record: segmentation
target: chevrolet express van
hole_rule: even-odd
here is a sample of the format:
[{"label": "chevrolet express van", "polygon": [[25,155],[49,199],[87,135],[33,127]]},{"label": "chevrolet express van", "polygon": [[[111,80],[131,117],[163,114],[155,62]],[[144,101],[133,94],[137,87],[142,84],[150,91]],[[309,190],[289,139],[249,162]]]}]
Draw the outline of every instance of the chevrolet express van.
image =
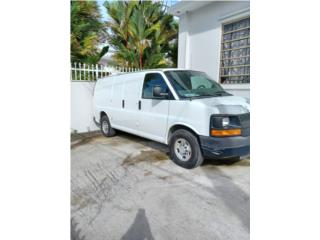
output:
[{"label": "chevrolet express van", "polygon": [[180,166],[190,169],[201,165],[204,159],[216,159],[240,157],[249,155],[250,147],[250,105],[247,99],[234,96],[224,91],[220,84],[213,80],[204,73],[199,71],[174,69],[156,69],[107,77],[98,80],[95,86],[93,101],[94,111],[94,119],[101,129],[102,134],[107,137],[111,137],[115,135],[116,130],[120,130],[162,143],[169,145],[171,159]]}]

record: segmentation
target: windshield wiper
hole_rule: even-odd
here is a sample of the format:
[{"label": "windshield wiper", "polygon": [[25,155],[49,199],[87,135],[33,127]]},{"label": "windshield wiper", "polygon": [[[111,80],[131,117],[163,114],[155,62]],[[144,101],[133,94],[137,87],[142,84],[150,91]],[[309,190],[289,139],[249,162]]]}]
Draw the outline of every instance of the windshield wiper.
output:
[{"label": "windshield wiper", "polygon": [[217,94],[218,92],[218,94],[222,93],[226,93],[226,91],[222,90],[218,91],[217,91],[212,94]]},{"label": "windshield wiper", "polygon": [[194,99],[205,98],[213,97],[215,95],[198,95],[200,96],[195,96],[189,97],[190,100]]},{"label": "windshield wiper", "polygon": [[226,96],[232,95],[223,90],[220,91],[218,91],[212,94],[214,95],[211,96],[216,96],[219,95],[217,96],[222,96],[222,93],[225,97]]},{"label": "windshield wiper", "polygon": [[223,90],[219,90],[221,91],[217,91],[211,94],[207,94],[196,96],[184,96],[185,98],[190,100],[195,99],[207,98],[219,96],[229,96],[233,95]]}]

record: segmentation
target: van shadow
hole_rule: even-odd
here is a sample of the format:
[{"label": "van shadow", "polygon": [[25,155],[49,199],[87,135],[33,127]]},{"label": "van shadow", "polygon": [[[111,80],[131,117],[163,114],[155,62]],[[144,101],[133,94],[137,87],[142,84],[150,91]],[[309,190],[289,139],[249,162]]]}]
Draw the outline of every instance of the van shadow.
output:
[{"label": "van shadow", "polygon": [[[169,153],[169,146],[167,146],[167,145],[143,138],[135,135],[117,130],[117,136],[136,142],[145,146],[161,152],[166,155],[169,159],[170,158]],[[216,166],[223,165],[230,165],[241,162],[242,161],[238,158],[230,158],[226,159],[204,159],[202,166],[213,165],[218,165]]]},{"label": "van shadow", "polygon": [[[229,159],[206,159],[200,167],[202,171],[200,172],[203,174],[211,181],[214,188],[205,187],[195,182],[183,175],[179,175],[169,169],[159,166],[155,166],[166,173],[192,183],[198,185],[223,201],[224,205],[234,213],[248,232],[250,231],[250,195],[242,190],[234,181],[233,179],[222,171],[220,169],[223,165],[227,168],[235,166],[240,167],[250,167],[250,163],[249,159],[245,160],[239,160],[239,158],[233,158]],[[129,140],[131,140],[161,152],[169,157],[169,149],[167,145],[162,144],[123,132],[119,132],[118,135]],[[146,219],[143,209],[137,214],[135,222],[131,228],[127,231],[136,231],[132,229],[143,228],[140,222],[144,222]],[[131,239],[138,239],[140,238],[129,238]],[[130,239],[128,238],[122,238],[125,239]]]},{"label": "van shadow", "polygon": [[[250,230],[250,195],[244,191],[235,183],[233,179],[222,171],[220,169],[223,165],[227,168],[235,166],[240,167],[250,167],[250,159],[242,160],[238,158],[231,158],[229,159],[206,159],[200,167],[202,171],[201,174],[203,174],[211,181],[214,188],[205,187],[195,182],[183,175],[179,175],[169,169],[159,166],[155,166],[170,175],[177,177],[196,185],[204,189],[220,199],[229,210],[235,214],[242,224],[245,229],[249,232]],[[149,140],[126,133],[122,132],[119,132],[119,136],[134,141],[161,152],[169,156],[169,149],[166,145]],[[142,210],[137,214],[135,222],[131,228],[127,231],[136,231],[132,229],[144,228],[136,223],[147,221]],[[211,206],[216,206],[213,202]],[[140,238],[132,238],[136,240]],[[195,172],[197,175],[199,172]],[[145,228],[149,228],[146,225]],[[127,237],[122,239],[128,239]]]},{"label": "van shadow", "polygon": [[207,167],[203,167],[202,169],[206,176],[213,184],[214,188],[210,190],[215,196],[222,200],[224,205],[239,219],[243,227],[250,233],[250,195],[243,190],[235,183],[233,178],[229,176],[219,169],[221,168],[216,166],[210,166],[208,163]]},{"label": "van shadow", "polygon": [[145,146],[161,152],[169,157],[169,148],[167,145],[150,140],[134,135],[124,132],[117,130],[117,136],[136,142]]},{"label": "van shadow", "polygon": [[154,238],[151,232],[150,226],[147,218],[145,213],[145,209],[141,208],[140,208],[137,213],[135,218],[132,224],[127,231],[121,238],[121,240],[154,240]]}]

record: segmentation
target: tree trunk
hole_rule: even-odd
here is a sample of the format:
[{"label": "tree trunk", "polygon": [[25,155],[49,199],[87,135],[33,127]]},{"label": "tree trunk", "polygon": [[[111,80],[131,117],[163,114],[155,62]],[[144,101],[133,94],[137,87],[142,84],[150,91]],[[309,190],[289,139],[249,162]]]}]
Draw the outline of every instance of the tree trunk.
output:
[{"label": "tree trunk", "polygon": [[143,68],[142,57],[142,52],[140,49],[139,54],[139,63],[141,70]]}]

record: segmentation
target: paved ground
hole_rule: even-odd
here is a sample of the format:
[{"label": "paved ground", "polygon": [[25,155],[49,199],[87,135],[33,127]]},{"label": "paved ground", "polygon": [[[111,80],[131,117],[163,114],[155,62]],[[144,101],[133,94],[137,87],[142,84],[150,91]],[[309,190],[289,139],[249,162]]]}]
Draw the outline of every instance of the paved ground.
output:
[{"label": "paved ground", "polygon": [[243,160],[232,165],[223,165],[208,160],[202,166],[192,170],[187,170],[175,165],[167,156],[168,150],[166,146],[128,134],[120,133],[116,137],[106,138],[99,135],[94,137],[88,137],[73,145],[71,152],[71,218],[72,240],[84,240],[131,239],[135,240],[152,239],[161,240],[178,239],[184,240],[207,239],[236,240],[249,239],[249,174],[250,164],[249,160]]}]

